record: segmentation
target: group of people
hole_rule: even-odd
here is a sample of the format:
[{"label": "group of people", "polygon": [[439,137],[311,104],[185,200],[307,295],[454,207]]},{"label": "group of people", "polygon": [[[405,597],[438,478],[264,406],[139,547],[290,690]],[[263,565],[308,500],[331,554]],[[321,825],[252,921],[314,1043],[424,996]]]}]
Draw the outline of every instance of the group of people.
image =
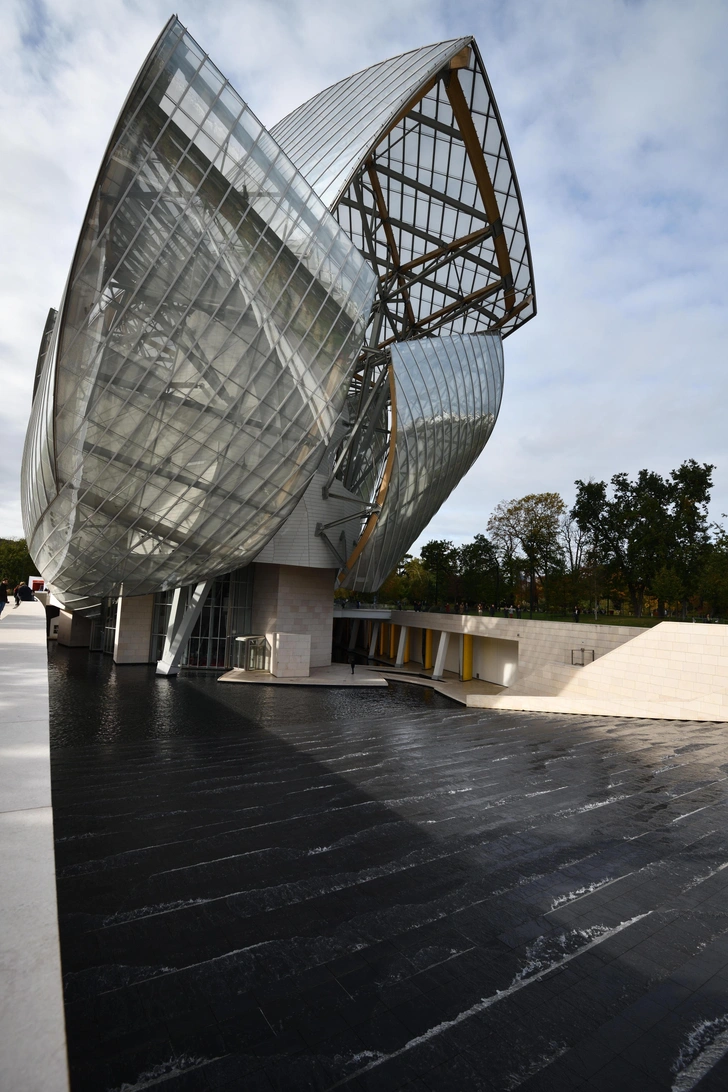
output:
[{"label": "group of people", "polygon": [[[14,588],[12,593],[15,599],[16,608],[23,601],[33,601],[35,597],[30,587],[23,581]],[[0,616],[9,600],[10,587],[6,576],[0,583]]]}]

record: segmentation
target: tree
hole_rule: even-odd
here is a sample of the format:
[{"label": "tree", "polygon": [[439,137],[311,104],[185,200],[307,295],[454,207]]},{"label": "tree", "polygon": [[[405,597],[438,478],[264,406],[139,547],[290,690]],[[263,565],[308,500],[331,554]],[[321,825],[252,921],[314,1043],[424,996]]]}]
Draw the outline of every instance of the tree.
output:
[{"label": "tree", "polygon": [[435,600],[439,601],[439,595],[446,588],[447,578],[457,573],[459,561],[459,551],[450,540],[432,540],[421,547],[421,559],[424,566],[432,575],[434,580],[434,592]]},{"label": "tree", "polygon": [[427,601],[430,597],[432,584],[431,575],[420,558],[406,555],[402,569],[405,586],[405,596],[411,603]]},{"label": "tree", "polygon": [[716,537],[710,545],[705,557],[698,581],[698,592],[710,605],[710,613],[715,616],[723,616],[728,615],[728,533],[722,528],[718,526]]},{"label": "tree", "polygon": [[459,549],[459,568],[462,597],[469,602],[483,602],[498,598],[499,580],[499,564],[495,548],[484,534],[475,534],[473,542],[464,544]]},{"label": "tree", "polygon": [[26,539],[0,538],[0,579],[7,578],[9,584],[12,588],[22,581],[26,581],[29,576],[37,573],[37,568],[28,551]]},{"label": "tree", "polygon": [[529,577],[529,591],[531,613],[537,602],[536,579],[538,575],[546,578],[549,568],[560,562],[561,550],[559,539],[560,522],[566,510],[564,502],[558,493],[528,494],[521,499],[498,503],[488,522],[487,529],[496,548],[508,566],[518,560],[518,548],[522,552]]},{"label": "tree", "polygon": [[663,565],[655,575],[651,583],[651,592],[657,599],[659,604],[663,604],[662,608],[658,607],[658,612],[664,615],[664,604],[672,605],[683,600],[685,596],[685,588],[679,574],[671,566]]},{"label": "tree", "polygon": [[699,464],[691,458],[671,472],[673,540],[668,555],[670,565],[681,581],[683,588],[681,597],[683,618],[687,614],[687,599],[698,592],[701,574],[710,552],[710,536],[708,522],[708,507],[712,485],[712,473],[714,466],[710,464]]},{"label": "tree", "polygon": [[[612,571],[620,573],[628,589],[634,615],[641,617],[645,594],[662,568],[671,569],[679,576],[687,591],[695,585],[708,542],[707,508],[712,482],[712,466],[687,460],[666,479],[654,472],[641,470],[634,482],[624,472],[613,475],[609,487],[606,482],[576,481],[577,492],[572,514],[581,528],[591,534],[595,548]],[[684,598],[683,611],[688,606]]]}]

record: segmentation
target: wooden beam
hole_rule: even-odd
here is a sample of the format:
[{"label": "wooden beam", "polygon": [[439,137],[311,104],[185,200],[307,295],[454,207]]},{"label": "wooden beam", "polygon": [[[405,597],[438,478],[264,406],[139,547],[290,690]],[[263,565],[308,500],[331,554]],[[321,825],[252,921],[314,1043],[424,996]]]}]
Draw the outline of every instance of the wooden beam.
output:
[{"label": "wooden beam", "polygon": [[[373,191],[378,212],[385,234],[387,244],[394,267],[397,268],[400,264],[399,252],[392,228],[389,222],[388,211],[382,188],[373,162],[371,159],[367,164],[367,172]],[[415,326],[415,317],[409,297],[406,291],[406,278],[398,273],[397,277],[400,287],[404,289],[403,298],[408,321],[411,326]]]},{"label": "wooden beam", "polygon": [[[486,227],[459,238],[439,248],[426,253],[419,257],[399,267],[398,272],[407,272],[420,265],[436,259],[454,250],[469,246],[479,240],[488,236],[491,232],[492,228]],[[379,279],[389,279],[387,276]]]},{"label": "wooden beam", "polygon": [[455,70],[469,67],[471,54],[471,48],[469,45],[464,47],[451,58],[449,65],[450,70]]},{"label": "wooden beam", "polygon": [[503,325],[533,302],[533,295],[529,295],[518,305],[514,307],[501,318],[492,328],[494,329],[502,327]]},{"label": "wooden beam", "polygon": [[[461,310],[465,306],[494,292],[502,287],[502,279],[491,283],[478,290],[463,297],[454,303],[446,306],[433,313],[424,319],[419,320],[415,329],[420,329],[448,316],[454,312]],[[398,339],[392,337],[381,343],[380,348],[390,344]],[[500,325],[507,320],[513,312],[508,312],[497,325]],[[515,310],[522,309],[523,304]]]},{"label": "wooden beam", "polygon": [[398,182],[402,185],[424,194],[477,220],[490,221],[488,213],[474,208],[470,205],[451,196],[442,190],[430,186],[416,178],[402,173],[381,162],[377,162],[377,169],[380,173]]},{"label": "wooden beam", "polygon": [[460,83],[457,70],[452,70],[446,84],[447,94],[470,161],[489,221],[493,228],[495,253],[502,279],[510,287],[506,288],[505,297],[506,308],[509,312],[514,308],[516,298],[513,286],[511,264],[506,241],[503,232],[501,216],[492,182],[477,132]]}]

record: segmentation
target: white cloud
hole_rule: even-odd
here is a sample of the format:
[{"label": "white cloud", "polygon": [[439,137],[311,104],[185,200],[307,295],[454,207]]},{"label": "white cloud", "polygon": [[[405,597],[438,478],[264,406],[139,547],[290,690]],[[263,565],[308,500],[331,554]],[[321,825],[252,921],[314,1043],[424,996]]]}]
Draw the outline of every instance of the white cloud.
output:
[{"label": "white cloud", "polygon": [[[606,477],[646,466],[665,472],[688,457],[717,463],[714,515],[728,510],[725,413],[726,401],[726,198],[728,75],[724,61],[728,11],[722,0],[603,0],[598,4],[577,4],[570,0],[516,0],[485,3],[383,0],[348,6],[332,0],[213,0],[181,3],[178,15],[267,125],[320,88],[387,55],[471,31],[478,39],[505,122],[521,184],[531,234],[539,307],[538,318],[506,341],[506,389],[500,420],[482,458],[436,517],[424,537],[467,538],[484,529],[490,509],[501,498],[556,488],[569,500],[575,478]],[[48,307],[58,304],[98,164],[130,82],[171,11],[159,1],[88,0],[0,1],[6,40],[0,86],[0,466],[0,535],[21,534],[17,479],[37,349]]]}]

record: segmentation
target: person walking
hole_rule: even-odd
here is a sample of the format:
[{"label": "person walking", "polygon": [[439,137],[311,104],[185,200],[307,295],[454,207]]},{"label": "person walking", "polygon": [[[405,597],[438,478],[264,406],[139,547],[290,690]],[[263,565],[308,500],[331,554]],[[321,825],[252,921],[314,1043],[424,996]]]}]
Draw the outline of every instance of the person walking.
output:
[{"label": "person walking", "polygon": [[35,597],[32,591],[29,587],[26,582],[21,582],[14,590],[14,594],[16,606],[19,606],[21,601],[27,602],[34,601]]},{"label": "person walking", "polygon": [[7,577],[4,577],[0,583],[0,616],[8,602],[8,586]]},{"label": "person walking", "polygon": [[351,668],[351,674],[354,675],[355,671],[355,666],[356,662],[354,653],[351,653],[349,657],[349,661]]}]

